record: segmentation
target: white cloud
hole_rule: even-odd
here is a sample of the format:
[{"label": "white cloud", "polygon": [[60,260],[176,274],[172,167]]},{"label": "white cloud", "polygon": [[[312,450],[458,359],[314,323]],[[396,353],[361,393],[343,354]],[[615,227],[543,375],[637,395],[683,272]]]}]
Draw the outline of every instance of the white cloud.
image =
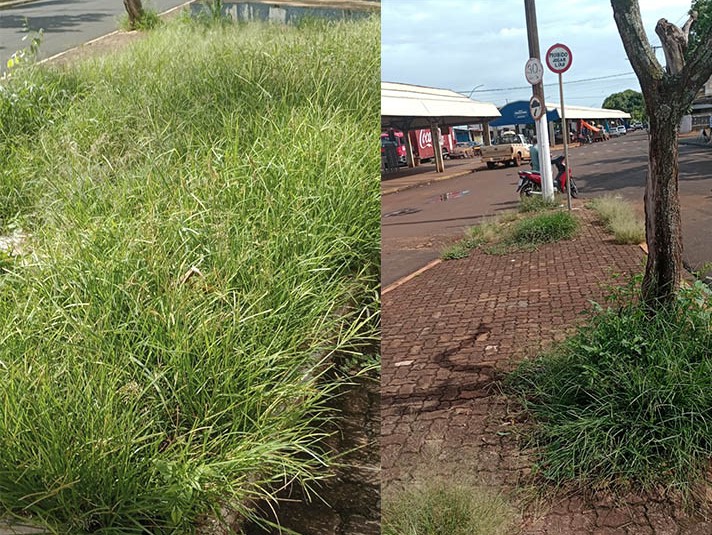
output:
[{"label": "white cloud", "polygon": [[[523,1],[516,0],[382,0],[382,70],[384,79],[467,91],[480,84],[485,84],[474,94],[475,98],[499,103],[530,94],[523,73],[523,66],[529,58]],[[613,17],[609,1],[573,0],[539,0],[537,7],[537,17],[541,54],[556,41],[567,44],[573,51],[573,66],[564,79],[570,81],[631,72]],[[598,106],[608,94],[628,88],[639,89],[635,76],[613,78],[579,84],[569,84],[566,91],[575,104]],[[653,45],[659,42],[653,30],[656,23],[662,16],[679,25],[685,21],[690,0],[642,0],[640,4],[644,24]],[[486,90],[524,86],[524,90],[492,91]],[[550,73],[545,76],[545,83],[555,82],[556,78]]]},{"label": "white cloud", "polygon": [[498,35],[507,38],[524,36],[526,38],[526,28],[503,28],[499,30]]}]

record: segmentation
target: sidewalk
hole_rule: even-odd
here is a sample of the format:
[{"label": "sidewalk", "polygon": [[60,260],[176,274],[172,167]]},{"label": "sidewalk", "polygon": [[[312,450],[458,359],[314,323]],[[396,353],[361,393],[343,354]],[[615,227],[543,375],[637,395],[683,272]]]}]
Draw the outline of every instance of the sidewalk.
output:
[{"label": "sidewalk", "polygon": [[528,535],[629,534],[712,534],[712,525],[686,515],[678,505],[656,497],[630,495],[623,504],[603,495],[587,499],[578,495],[557,496],[546,503],[530,503],[534,494],[531,476],[532,459],[519,441],[521,415],[516,404],[501,392],[502,375],[523,358],[536,355],[582,320],[581,312],[589,307],[589,300],[600,300],[606,291],[601,286],[613,283],[612,273],[630,274],[642,271],[643,253],[639,246],[616,245],[585,209],[576,210],[583,223],[581,234],[573,240],[543,246],[537,251],[495,256],[473,251],[468,259],[442,262],[382,297],[382,479],[384,486],[406,484],[435,470],[441,476],[458,481],[475,479],[488,488],[500,492],[523,509],[521,532]]}]

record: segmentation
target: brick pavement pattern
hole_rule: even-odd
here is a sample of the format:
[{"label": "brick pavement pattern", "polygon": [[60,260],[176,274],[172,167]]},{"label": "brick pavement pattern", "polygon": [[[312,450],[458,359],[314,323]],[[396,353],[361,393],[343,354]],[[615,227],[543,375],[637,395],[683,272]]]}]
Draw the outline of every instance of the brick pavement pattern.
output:
[{"label": "brick pavement pattern", "polygon": [[381,439],[382,479],[384,486],[406,484],[416,478],[425,465],[433,465],[439,475],[460,481],[475,477],[479,484],[503,492],[523,507],[521,532],[530,535],[559,534],[614,534],[697,535],[712,534],[712,524],[684,510],[674,500],[648,495],[631,495],[622,500],[606,496],[554,495],[549,498],[532,500],[531,457],[520,443],[519,407],[501,391],[501,378],[520,359],[530,357],[565,336],[583,318],[591,300],[602,300],[606,285],[614,284],[614,274],[630,275],[642,271],[644,259],[639,246],[616,245],[585,209],[576,210],[583,224],[580,234],[572,240],[544,246],[536,251],[496,256],[473,251],[468,259],[444,262],[382,297],[382,416]]}]

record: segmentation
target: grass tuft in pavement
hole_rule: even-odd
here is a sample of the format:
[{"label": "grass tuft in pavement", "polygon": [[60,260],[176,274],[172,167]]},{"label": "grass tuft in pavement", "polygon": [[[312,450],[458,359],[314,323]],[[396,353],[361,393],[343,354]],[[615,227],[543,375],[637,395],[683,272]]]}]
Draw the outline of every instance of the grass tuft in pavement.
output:
[{"label": "grass tuft in pavement", "polygon": [[619,197],[611,195],[607,195],[592,200],[589,205],[594,211],[607,228],[614,236],[615,243],[620,244],[639,244],[645,242],[645,225],[643,220],[636,214],[631,205]]},{"label": "grass tuft in pavement", "polygon": [[521,213],[538,212],[554,209],[559,205],[558,201],[555,199],[551,201],[545,200],[542,195],[534,195],[520,199],[518,210]]},{"label": "grass tuft in pavement", "polygon": [[423,483],[418,483],[404,491],[387,494],[384,503],[382,517],[382,534],[387,535],[501,535],[509,533],[516,515],[512,507],[500,496],[481,489],[436,478]]},{"label": "grass tuft in pavement", "polygon": [[505,241],[509,246],[525,248],[535,247],[541,244],[550,243],[571,238],[579,228],[578,220],[568,211],[550,211],[517,221],[512,227]]},{"label": "grass tuft in pavement", "polygon": [[533,442],[539,455],[537,469],[541,475],[557,484],[574,484],[584,488],[658,488],[667,486],[687,491],[705,475],[712,452],[712,294],[702,283],[682,289],[674,306],[651,317],[638,302],[639,279],[623,289],[613,293],[608,307],[598,306],[590,320],[559,348],[537,360],[523,363],[510,378],[511,387],[537,422]]},{"label": "grass tuft in pavement", "polygon": [[546,204],[532,203],[524,213],[511,212],[470,228],[463,239],[451,245],[442,252],[441,259],[448,260],[466,258],[471,250],[479,248],[487,254],[502,255],[524,250],[534,250],[540,245],[572,238],[576,233],[579,227],[578,221],[571,213],[552,209]]}]

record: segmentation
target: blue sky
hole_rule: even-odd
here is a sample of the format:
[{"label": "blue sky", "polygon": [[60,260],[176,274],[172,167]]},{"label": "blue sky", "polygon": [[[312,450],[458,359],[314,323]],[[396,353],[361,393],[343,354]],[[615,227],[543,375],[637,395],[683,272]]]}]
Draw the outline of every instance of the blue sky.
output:
[{"label": "blue sky", "polygon": [[[530,99],[531,90],[524,76],[524,65],[529,57],[523,0],[382,0],[382,80],[444,88],[468,92],[477,87],[471,98],[503,105],[508,101]],[[542,58],[549,47],[559,41],[572,49],[573,65],[564,75],[564,99],[571,104],[598,107],[608,95],[627,89],[640,90],[638,82],[626,57],[609,2],[604,0],[539,0],[536,4],[539,39]],[[690,0],[640,0],[640,8],[651,45],[660,45],[654,29],[658,20],[663,17],[680,26],[685,23],[690,5]],[[546,101],[559,102],[558,76],[546,69],[544,81]],[[657,54],[659,61],[664,65],[664,57],[660,49]]]}]

